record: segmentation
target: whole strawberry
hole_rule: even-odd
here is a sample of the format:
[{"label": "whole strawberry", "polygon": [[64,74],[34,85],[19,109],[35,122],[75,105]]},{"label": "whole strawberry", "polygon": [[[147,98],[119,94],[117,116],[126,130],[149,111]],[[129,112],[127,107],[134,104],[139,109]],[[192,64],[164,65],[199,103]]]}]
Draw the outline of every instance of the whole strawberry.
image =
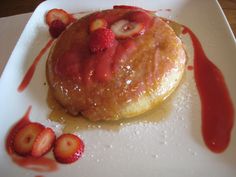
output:
[{"label": "whole strawberry", "polygon": [[89,43],[89,47],[91,52],[94,53],[101,52],[108,48],[112,47],[113,43],[114,45],[115,36],[112,30],[107,28],[99,28],[91,33]]},{"label": "whole strawberry", "polygon": [[56,38],[65,30],[66,26],[61,20],[56,20],[52,21],[49,27],[49,31],[52,37],[55,38]]}]

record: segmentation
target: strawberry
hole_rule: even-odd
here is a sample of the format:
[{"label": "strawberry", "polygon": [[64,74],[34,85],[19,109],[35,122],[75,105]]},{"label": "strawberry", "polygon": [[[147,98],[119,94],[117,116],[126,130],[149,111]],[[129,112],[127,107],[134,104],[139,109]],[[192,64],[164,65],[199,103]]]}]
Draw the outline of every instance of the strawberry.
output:
[{"label": "strawberry", "polygon": [[89,47],[91,52],[94,53],[101,52],[110,47],[114,44],[115,36],[112,30],[105,28],[100,28],[91,33],[89,43]]},{"label": "strawberry", "polygon": [[145,25],[146,26],[150,23],[151,19],[151,16],[147,13],[143,11],[134,11],[129,13],[125,16],[125,20],[126,19],[132,22],[141,23]]},{"label": "strawberry", "polygon": [[36,123],[30,123],[20,129],[15,136],[13,142],[14,151],[18,154],[23,156],[30,155],[32,150],[33,145],[36,138],[44,129],[45,128],[42,124]]},{"label": "strawberry", "polygon": [[129,22],[131,21],[125,20],[120,20],[116,22],[111,26],[111,29],[114,33],[116,37],[116,38],[123,39],[137,36],[143,34],[145,31],[145,27],[143,23]]},{"label": "strawberry", "polygon": [[56,140],[55,145],[53,152],[56,160],[61,163],[70,163],[74,162],[80,158],[84,150],[84,146],[83,142],[80,138],[75,135],[71,134],[63,134]]},{"label": "strawberry", "polygon": [[51,148],[54,143],[56,137],[54,131],[50,128],[45,128],[36,138],[33,144],[31,155],[34,157],[39,157],[47,153]]},{"label": "strawberry", "polygon": [[49,31],[52,37],[55,38],[56,38],[65,30],[66,26],[61,20],[56,20],[52,21],[49,27]]},{"label": "strawberry", "polygon": [[48,11],[45,18],[46,18],[46,22],[50,27],[51,23],[55,20],[59,20],[62,21],[65,25],[66,26],[70,24],[73,20],[73,19],[72,15],[68,14],[67,12],[62,9],[50,9],[52,10]]},{"label": "strawberry", "polygon": [[10,154],[14,153],[14,140],[15,136],[19,130],[28,124],[29,124],[29,115],[31,111],[32,107],[30,106],[25,114],[11,129],[7,137],[6,142],[6,148],[8,153]]},{"label": "strawberry", "polygon": [[106,20],[102,18],[99,18],[94,20],[90,23],[89,28],[90,32],[92,32],[100,28],[107,28],[108,24]]}]

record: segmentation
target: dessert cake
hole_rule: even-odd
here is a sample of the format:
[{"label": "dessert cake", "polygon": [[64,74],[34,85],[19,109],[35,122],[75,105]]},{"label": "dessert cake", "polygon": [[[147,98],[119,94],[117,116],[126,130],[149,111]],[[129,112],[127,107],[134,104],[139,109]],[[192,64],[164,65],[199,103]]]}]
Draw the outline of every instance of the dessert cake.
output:
[{"label": "dessert cake", "polygon": [[139,8],[130,9],[122,8],[116,8],[97,12],[88,15],[72,23],[58,38],[55,42],[51,50],[47,60],[46,70],[47,78],[51,91],[55,99],[72,115],[80,115],[93,121],[104,120],[114,120],[133,117],[149,110],[164,100],[173,92],[180,82],[185,68],[186,56],[181,40],[176,35],[172,28],[164,21],[153,13]]}]

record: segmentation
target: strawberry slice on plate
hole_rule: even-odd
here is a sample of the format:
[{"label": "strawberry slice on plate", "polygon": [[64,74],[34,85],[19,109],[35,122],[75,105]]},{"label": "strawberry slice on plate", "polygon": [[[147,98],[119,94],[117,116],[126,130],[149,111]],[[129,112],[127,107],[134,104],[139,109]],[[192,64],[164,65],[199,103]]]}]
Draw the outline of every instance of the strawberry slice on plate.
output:
[{"label": "strawberry slice on plate", "polygon": [[39,157],[47,153],[52,147],[52,145],[53,145],[56,138],[54,131],[50,128],[45,128],[36,138],[33,144],[31,155],[34,157]]},{"label": "strawberry slice on plate", "polygon": [[67,12],[62,9],[51,9],[51,10],[47,12],[46,17],[46,23],[50,26],[53,21],[56,20],[61,20],[66,26],[70,24],[73,20],[73,19],[72,15],[68,14]]},{"label": "strawberry slice on plate", "polygon": [[56,140],[55,145],[53,152],[55,157],[58,162],[67,164],[70,163],[74,162],[80,158],[84,150],[84,145],[82,140],[77,136],[73,134],[63,134]]},{"label": "strawberry slice on plate", "polygon": [[45,128],[42,124],[36,123],[29,123],[18,131],[14,138],[13,143],[14,151],[19,155],[23,156],[30,155],[32,150],[32,148],[36,138]]}]

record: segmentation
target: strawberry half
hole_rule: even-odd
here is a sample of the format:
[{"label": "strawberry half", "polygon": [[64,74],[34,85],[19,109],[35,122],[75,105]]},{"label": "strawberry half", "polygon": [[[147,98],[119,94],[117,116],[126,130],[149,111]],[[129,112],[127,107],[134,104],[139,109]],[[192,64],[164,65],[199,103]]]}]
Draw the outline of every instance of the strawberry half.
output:
[{"label": "strawberry half", "polygon": [[116,22],[111,26],[111,29],[114,33],[117,39],[123,39],[137,36],[143,34],[145,31],[145,27],[143,23],[129,22],[131,21],[125,20],[120,20]]},{"label": "strawberry half", "polygon": [[94,20],[90,23],[89,28],[90,32],[92,32],[100,28],[107,28],[108,24],[106,20],[102,18],[99,18]]},{"label": "strawberry half", "polygon": [[73,20],[73,19],[72,15],[68,14],[67,12],[62,9],[50,9],[52,10],[48,11],[45,18],[46,18],[46,23],[50,26],[53,21],[55,20],[59,20],[63,22],[66,26],[70,24]]},{"label": "strawberry half", "polygon": [[54,150],[53,150],[55,158],[58,162],[63,163],[70,163],[74,162],[80,158],[84,150],[84,146],[83,142],[78,136],[71,134],[63,134],[56,140]]},{"label": "strawberry half", "polygon": [[43,131],[45,127],[41,124],[37,123],[30,123],[28,124],[19,130],[15,136],[13,143],[14,151],[19,155],[23,156],[30,155],[32,150],[33,145],[37,136]]},{"label": "strawberry half", "polygon": [[33,144],[31,155],[34,157],[39,157],[47,153],[52,147],[52,145],[53,145],[56,138],[54,131],[50,128],[45,128],[36,138]]},{"label": "strawberry half", "polygon": [[91,33],[89,43],[89,47],[91,52],[94,53],[101,52],[110,47],[114,44],[115,36],[111,29],[104,28],[100,28]]}]

